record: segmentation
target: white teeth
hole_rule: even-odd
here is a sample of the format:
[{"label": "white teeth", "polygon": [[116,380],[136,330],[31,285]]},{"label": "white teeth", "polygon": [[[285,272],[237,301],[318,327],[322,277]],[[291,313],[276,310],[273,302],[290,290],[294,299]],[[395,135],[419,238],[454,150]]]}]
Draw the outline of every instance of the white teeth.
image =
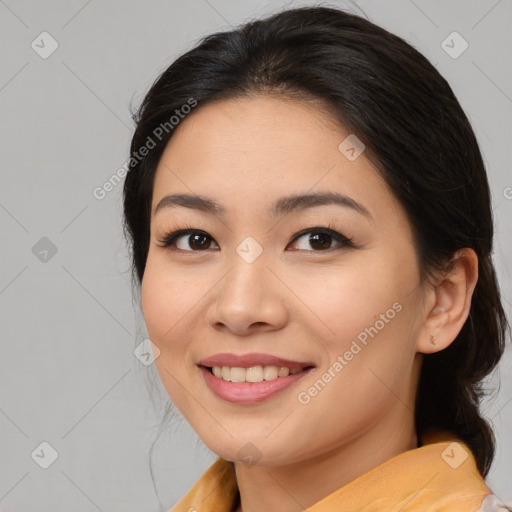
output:
[{"label": "white teeth", "polygon": [[244,382],[246,379],[246,369],[238,367],[232,367],[230,371],[229,381],[233,382]]},{"label": "white teeth", "polygon": [[290,372],[289,368],[285,367],[280,367],[278,371],[278,376],[280,377],[284,377],[288,376]]},{"label": "white teeth", "polygon": [[222,367],[221,372],[221,377],[223,380],[230,381],[230,376],[231,368],[227,367]]},{"label": "white teeth", "polygon": [[268,381],[269,380],[274,380],[278,378],[278,368],[275,366],[266,366],[263,370],[263,379]]},{"label": "white teeth", "polygon": [[212,369],[213,374],[217,377],[229,382],[249,382],[254,383],[272,380],[274,380],[280,377],[297,374],[305,368],[299,368],[289,369],[288,367],[266,366],[254,366],[249,368],[233,367],[225,367],[214,366]]},{"label": "white teeth", "polygon": [[256,367],[251,367],[246,370],[245,375],[245,380],[248,382],[259,382],[263,381],[264,374],[262,366],[254,366]]}]

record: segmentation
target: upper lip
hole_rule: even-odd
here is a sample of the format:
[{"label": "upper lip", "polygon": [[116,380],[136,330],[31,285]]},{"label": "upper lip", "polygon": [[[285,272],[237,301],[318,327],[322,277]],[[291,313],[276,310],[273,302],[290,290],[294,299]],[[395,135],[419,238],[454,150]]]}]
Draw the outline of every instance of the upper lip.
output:
[{"label": "upper lip", "polygon": [[199,366],[210,367],[219,366],[247,368],[257,366],[268,366],[287,367],[291,369],[298,368],[304,368],[310,366],[315,366],[310,362],[303,362],[290,360],[268,354],[257,353],[245,354],[240,355],[232,353],[219,353],[201,360],[198,364]]}]

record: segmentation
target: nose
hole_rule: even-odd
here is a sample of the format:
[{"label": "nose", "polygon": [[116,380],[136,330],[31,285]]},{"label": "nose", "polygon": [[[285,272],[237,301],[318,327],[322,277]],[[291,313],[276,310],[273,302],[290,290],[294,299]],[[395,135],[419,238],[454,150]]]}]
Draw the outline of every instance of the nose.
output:
[{"label": "nose", "polygon": [[250,263],[236,256],[233,260],[233,265],[231,269],[215,289],[215,294],[207,314],[207,321],[214,329],[221,330],[240,336],[247,336],[259,332],[271,331],[281,329],[288,321],[289,313],[286,303],[286,288],[282,283],[267,266],[267,262],[262,258]]}]

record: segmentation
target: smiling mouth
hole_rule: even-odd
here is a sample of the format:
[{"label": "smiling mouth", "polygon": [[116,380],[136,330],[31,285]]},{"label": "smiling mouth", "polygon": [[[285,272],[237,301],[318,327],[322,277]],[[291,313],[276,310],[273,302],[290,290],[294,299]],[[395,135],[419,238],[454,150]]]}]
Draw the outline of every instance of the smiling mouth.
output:
[{"label": "smiling mouth", "polygon": [[247,382],[250,383],[259,383],[265,381],[273,381],[304,372],[315,367],[309,366],[289,368],[285,366],[261,365],[247,367],[249,368],[241,367],[216,366],[210,367],[202,366],[218,379],[228,382],[241,383]]}]

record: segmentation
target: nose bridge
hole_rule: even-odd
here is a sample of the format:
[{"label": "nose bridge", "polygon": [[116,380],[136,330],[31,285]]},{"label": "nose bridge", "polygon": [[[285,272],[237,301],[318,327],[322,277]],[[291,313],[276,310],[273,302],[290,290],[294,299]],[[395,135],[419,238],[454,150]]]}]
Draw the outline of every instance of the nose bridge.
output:
[{"label": "nose bridge", "polygon": [[236,246],[235,250],[236,254],[247,264],[250,265],[259,259],[262,260],[261,256],[263,253],[263,247],[253,236],[247,236]]},{"label": "nose bridge", "polygon": [[232,296],[247,307],[252,303],[261,299],[261,293],[265,291],[270,291],[270,285],[267,281],[271,275],[266,268],[267,262],[267,254],[263,254],[263,247],[252,237],[246,237],[236,248],[229,261],[231,268],[222,291]]},{"label": "nose bridge", "polygon": [[236,247],[234,252],[228,260],[230,269],[218,290],[215,299],[214,313],[210,317],[210,322],[214,324],[223,324],[233,331],[242,334],[254,324],[276,327],[284,322],[287,316],[284,304],[279,295],[279,286],[271,272],[266,268],[268,263],[267,254],[263,252],[263,248],[253,237],[247,237]]}]

